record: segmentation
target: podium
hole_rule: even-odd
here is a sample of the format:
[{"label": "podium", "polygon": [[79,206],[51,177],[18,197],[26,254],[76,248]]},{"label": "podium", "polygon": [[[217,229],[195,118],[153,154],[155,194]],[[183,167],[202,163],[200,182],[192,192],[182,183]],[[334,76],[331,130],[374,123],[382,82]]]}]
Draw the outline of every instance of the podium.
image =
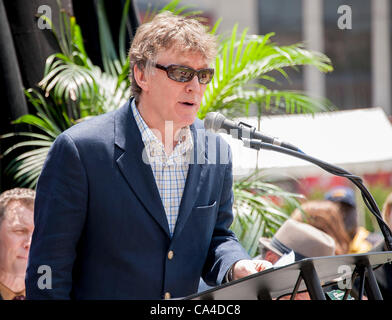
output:
[{"label": "podium", "polygon": [[330,286],[337,285],[345,291],[343,299],[347,299],[350,293],[355,280],[359,279],[358,299],[362,299],[365,289],[368,300],[382,300],[382,296],[375,278],[374,271],[377,268],[386,263],[392,263],[392,251],[381,252],[309,258],[304,259],[282,267],[268,269],[258,273],[213,288],[206,291],[185,297],[186,300],[265,300],[278,299],[283,296],[290,295],[293,300],[296,294],[301,291],[308,291],[311,300],[326,300],[326,295],[322,289]]}]

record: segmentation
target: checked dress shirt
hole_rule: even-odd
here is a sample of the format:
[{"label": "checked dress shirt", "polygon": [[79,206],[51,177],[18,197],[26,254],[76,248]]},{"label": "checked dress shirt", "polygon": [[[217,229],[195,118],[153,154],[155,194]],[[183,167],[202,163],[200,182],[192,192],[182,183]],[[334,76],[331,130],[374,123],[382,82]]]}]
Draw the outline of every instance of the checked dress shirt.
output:
[{"label": "checked dress shirt", "polygon": [[160,195],[167,217],[171,236],[173,235],[185,184],[188,172],[191,153],[193,146],[193,140],[190,128],[188,126],[181,129],[178,136],[178,142],[170,155],[167,155],[164,149],[164,145],[147,125],[141,116],[133,99],[131,105],[132,111],[138,127],[140,131],[145,148],[143,156],[144,161],[148,161],[151,166]]}]

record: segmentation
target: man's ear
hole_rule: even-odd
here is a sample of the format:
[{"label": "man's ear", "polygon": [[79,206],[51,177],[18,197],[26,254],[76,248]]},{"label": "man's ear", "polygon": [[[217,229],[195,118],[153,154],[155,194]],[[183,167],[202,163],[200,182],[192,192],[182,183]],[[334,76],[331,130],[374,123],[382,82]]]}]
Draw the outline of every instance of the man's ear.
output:
[{"label": "man's ear", "polygon": [[144,91],[148,91],[149,87],[149,83],[148,78],[146,74],[145,69],[140,69],[135,63],[134,68],[134,77],[139,87]]}]

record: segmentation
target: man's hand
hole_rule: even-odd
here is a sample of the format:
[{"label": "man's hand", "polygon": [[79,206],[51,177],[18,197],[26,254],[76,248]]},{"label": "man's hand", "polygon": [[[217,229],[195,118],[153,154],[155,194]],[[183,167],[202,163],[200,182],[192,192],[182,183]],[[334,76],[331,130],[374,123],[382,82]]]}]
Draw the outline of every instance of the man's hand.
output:
[{"label": "man's hand", "polygon": [[272,265],[269,261],[263,260],[240,260],[235,263],[233,267],[232,280],[236,280],[249,275],[265,270],[271,267],[272,267]]}]

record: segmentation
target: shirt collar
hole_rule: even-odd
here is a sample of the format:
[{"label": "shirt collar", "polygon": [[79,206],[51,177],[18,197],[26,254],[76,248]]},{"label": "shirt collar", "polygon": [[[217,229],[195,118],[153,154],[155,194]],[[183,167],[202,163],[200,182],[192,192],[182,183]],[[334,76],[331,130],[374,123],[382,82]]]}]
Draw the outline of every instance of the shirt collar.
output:
[{"label": "shirt collar", "polygon": [[147,145],[153,142],[160,142],[159,140],[145,122],[138,110],[135,103],[135,99],[133,99],[131,105],[132,110],[135,120],[140,132],[141,132],[142,140],[145,145]]},{"label": "shirt collar", "polygon": [[16,293],[14,292],[10,289],[1,283],[0,284],[0,295],[3,299],[4,300],[13,300],[15,297],[20,296],[25,296],[25,289],[21,291]]}]

